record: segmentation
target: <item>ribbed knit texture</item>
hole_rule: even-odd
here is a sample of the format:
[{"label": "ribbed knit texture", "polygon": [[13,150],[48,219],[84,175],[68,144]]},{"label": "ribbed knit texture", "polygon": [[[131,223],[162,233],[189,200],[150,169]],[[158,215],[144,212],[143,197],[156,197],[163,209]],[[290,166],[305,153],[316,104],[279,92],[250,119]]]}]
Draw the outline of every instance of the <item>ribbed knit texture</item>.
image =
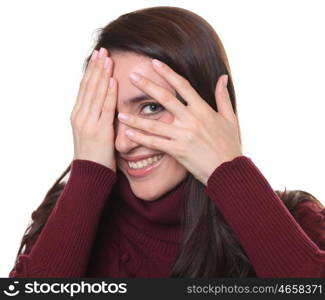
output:
[{"label": "ribbed knit texture", "polygon": [[103,206],[116,180],[116,174],[110,169],[100,164],[91,161],[83,160],[74,160],[71,167],[71,173],[65,187],[40,235],[37,240],[30,254],[20,258],[20,263],[21,271],[16,275],[23,274],[26,276],[43,277],[75,277],[85,274],[86,269],[92,244],[97,230],[97,226]]},{"label": "ribbed knit texture", "polygon": [[263,175],[249,157],[241,156],[230,162],[226,162],[219,166],[210,177],[205,190],[209,196],[214,202],[238,237],[255,270],[258,277],[310,277],[307,271],[312,264],[313,276],[325,276],[325,252],[312,242],[273,190]]},{"label": "ribbed knit texture", "polygon": [[[74,160],[69,178],[46,224],[39,235],[34,245],[30,245],[24,254],[20,255],[19,260],[10,273],[8,277],[168,277],[179,252],[182,235],[180,224],[180,218],[183,204],[186,199],[186,189],[184,180],[157,200],[148,202],[137,198],[133,193],[126,177],[120,172],[116,173],[101,164],[86,160]],[[258,277],[325,277],[325,211],[310,201],[301,202],[294,210],[292,216],[251,159],[245,156],[239,156],[233,160],[218,166],[211,175],[205,188],[205,192],[215,204],[237,236],[255,270]]]}]

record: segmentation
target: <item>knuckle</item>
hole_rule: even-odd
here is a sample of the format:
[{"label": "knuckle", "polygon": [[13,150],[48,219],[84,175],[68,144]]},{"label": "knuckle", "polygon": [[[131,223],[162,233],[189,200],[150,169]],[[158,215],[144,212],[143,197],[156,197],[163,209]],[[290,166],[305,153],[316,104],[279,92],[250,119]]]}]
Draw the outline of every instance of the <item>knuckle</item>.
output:
[{"label": "knuckle", "polygon": [[96,63],[94,65],[94,69],[97,70],[101,70],[102,69],[103,61],[102,59],[97,59]]},{"label": "knuckle", "polygon": [[184,131],[184,135],[183,136],[187,142],[192,142],[193,140],[194,134],[192,130],[188,129]]},{"label": "knuckle", "polygon": [[147,138],[147,143],[149,146],[150,147],[156,148],[156,142],[154,138],[150,137]]},{"label": "knuckle", "polygon": [[73,110],[70,116],[70,124],[72,124],[72,126],[75,122],[75,113]]},{"label": "knuckle", "polygon": [[104,103],[102,107],[102,111],[107,112],[110,110],[111,105],[110,104],[110,100],[109,102],[106,98],[106,102],[105,100]]},{"label": "knuckle", "polygon": [[102,109],[103,112],[107,112],[109,109],[109,105],[106,100],[103,104]]},{"label": "knuckle", "polygon": [[76,118],[73,118],[72,122],[73,128],[79,130],[79,132],[82,128],[83,122],[80,118],[74,117]]},{"label": "knuckle", "polygon": [[96,134],[96,129],[94,125],[88,122],[85,122],[82,127],[82,131],[84,136],[89,137],[94,137]]},{"label": "knuckle", "polygon": [[[191,130],[195,130],[197,129],[199,125],[197,119],[197,117],[195,117],[191,114],[188,114],[187,117],[187,124],[186,126]],[[202,114],[202,119],[203,119],[207,116],[203,115]]]},{"label": "knuckle", "polygon": [[78,126],[81,122],[78,112],[76,109],[76,107],[74,107],[70,115],[70,123],[74,126]]},{"label": "knuckle", "polygon": [[150,121],[147,125],[148,130],[152,132],[156,132],[157,127],[155,123],[150,123]]},{"label": "knuckle", "polygon": [[103,71],[106,69],[102,69],[104,70],[101,70],[99,76],[99,80],[104,82],[106,87],[106,85],[108,86],[110,75],[107,71]]},{"label": "knuckle", "polygon": [[170,101],[170,94],[166,92],[162,92],[161,96],[160,97],[160,98],[162,102],[166,102]]},{"label": "knuckle", "polygon": [[96,87],[96,82],[95,82],[91,80],[91,81],[88,82],[86,89],[87,92],[92,91],[94,91]]},{"label": "knuckle", "polygon": [[175,146],[175,152],[176,152],[178,157],[181,158],[185,158],[186,156],[186,147],[183,147],[185,146],[181,143],[177,143]]},{"label": "knuckle", "polygon": [[191,126],[190,130],[193,132],[197,130],[199,127],[200,126],[198,121],[196,119],[191,122]]},{"label": "knuckle", "polygon": [[149,82],[148,79],[142,76],[141,77],[139,81],[137,82],[142,85],[140,86],[144,86],[148,85]]},{"label": "knuckle", "polygon": [[97,89],[96,98],[105,96],[106,92],[106,88],[105,85],[101,84],[97,87]]},{"label": "knuckle", "polygon": [[79,87],[79,89],[84,89],[86,85],[86,79],[84,76],[80,82]]},{"label": "knuckle", "polygon": [[190,84],[188,80],[182,77],[179,77],[176,82],[177,87],[183,89],[189,88]]}]

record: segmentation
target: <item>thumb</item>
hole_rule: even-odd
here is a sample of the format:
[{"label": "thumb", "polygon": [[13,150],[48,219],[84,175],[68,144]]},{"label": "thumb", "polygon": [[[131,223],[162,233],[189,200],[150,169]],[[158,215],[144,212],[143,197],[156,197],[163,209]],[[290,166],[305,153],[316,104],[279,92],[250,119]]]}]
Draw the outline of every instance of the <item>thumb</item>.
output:
[{"label": "thumb", "polygon": [[225,74],[220,76],[217,82],[215,90],[215,98],[218,111],[221,115],[227,119],[232,122],[234,121],[234,113],[231,102],[227,87],[228,79],[228,75]]}]

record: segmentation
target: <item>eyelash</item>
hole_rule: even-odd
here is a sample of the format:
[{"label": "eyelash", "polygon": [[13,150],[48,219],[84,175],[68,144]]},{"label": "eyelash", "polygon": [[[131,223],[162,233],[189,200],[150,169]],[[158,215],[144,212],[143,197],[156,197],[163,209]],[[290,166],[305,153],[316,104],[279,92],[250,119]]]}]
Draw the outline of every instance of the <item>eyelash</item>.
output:
[{"label": "eyelash", "polygon": [[160,110],[160,111],[148,114],[144,114],[147,115],[153,115],[158,113],[164,110],[164,107],[158,103],[156,102],[148,102],[144,104],[141,107],[141,111],[142,111],[144,107],[145,109],[145,107],[153,105],[161,109]]},{"label": "eyelash", "polygon": [[[160,108],[161,110],[157,112],[150,114],[144,114],[147,115],[152,115],[156,114],[165,110],[165,108],[163,106],[156,102],[148,102],[142,105],[141,106],[141,111],[142,111],[144,107],[152,105],[154,105]],[[118,112],[115,112],[115,115],[114,120],[118,120]]]}]

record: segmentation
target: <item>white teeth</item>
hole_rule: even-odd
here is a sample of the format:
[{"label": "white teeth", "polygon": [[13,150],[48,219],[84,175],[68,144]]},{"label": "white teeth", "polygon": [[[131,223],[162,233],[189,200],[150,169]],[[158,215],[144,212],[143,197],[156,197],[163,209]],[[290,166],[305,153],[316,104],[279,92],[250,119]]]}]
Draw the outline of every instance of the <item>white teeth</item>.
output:
[{"label": "white teeth", "polygon": [[154,163],[162,158],[163,155],[159,155],[157,156],[151,157],[147,159],[136,162],[127,161],[130,168],[135,169],[143,168]]}]

